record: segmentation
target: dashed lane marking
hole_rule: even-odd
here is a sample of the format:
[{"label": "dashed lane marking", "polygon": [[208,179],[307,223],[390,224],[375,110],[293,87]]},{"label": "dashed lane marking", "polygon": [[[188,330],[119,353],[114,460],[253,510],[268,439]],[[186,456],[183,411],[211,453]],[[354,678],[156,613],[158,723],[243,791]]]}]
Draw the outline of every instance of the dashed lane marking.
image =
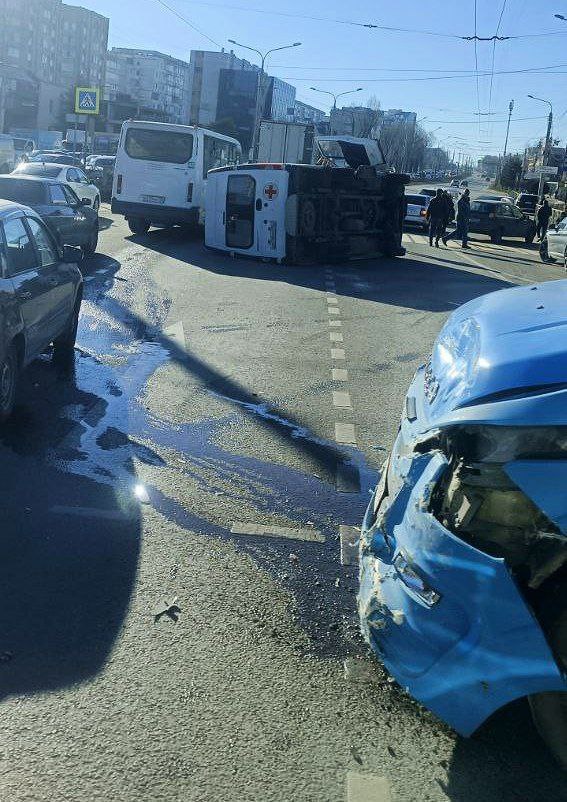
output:
[{"label": "dashed lane marking", "polygon": [[341,565],[354,565],[358,563],[358,547],[360,535],[360,530],[353,526],[347,526],[341,525],[339,528],[340,541]]},{"label": "dashed lane marking", "polygon": [[370,774],[364,774],[356,772],[347,772],[347,802],[392,802],[392,798],[389,781],[386,778]]},{"label": "dashed lane marking", "polygon": [[357,444],[355,427],[354,424],[335,422],[335,438],[336,442],[356,446]]},{"label": "dashed lane marking", "polygon": [[342,343],[344,340],[343,334],[339,332],[331,332],[329,333],[330,341],[333,342],[337,342]]},{"label": "dashed lane marking", "polygon": [[337,360],[342,360],[346,359],[345,349],[333,348],[331,348],[331,358]]},{"label": "dashed lane marking", "polygon": [[258,536],[274,538],[282,538],[312,542],[325,543],[325,536],[317,530],[306,528],[295,529],[286,527],[270,526],[251,524],[239,522],[235,522],[231,527],[231,533],[237,535],[254,536]]},{"label": "dashed lane marking", "polygon": [[335,381],[348,382],[348,371],[345,369],[340,369],[332,368],[332,380]]},{"label": "dashed lane marking", "polygon": [[342,327],[342,322],[339,320],[331,319],[333,320],[329,320],[329,326],[333,328],[338,328]]},{"label": "dashed lane marking", "polygon": [[163,330],[164,335],[165,335],[177,345],[180,349],[185,350],[186,348],[186,341],[183,323],[180,321],[169,326]]},{"label": "dashed lane marking", "polygon": [[329,307],[328,308],[328,314],[331,315],[340,315],[340,309],[337,307],[331,306]]},{"label": "dashed lane marking", "polygon": [[327,303],[330,305],[334,305],[339,303],[338,299],[335,294],[327,293]]},{"label": "dashed lane marking", "polygon": [[346,408],[352,408],[351,398],[349,393],[345,391],[332,391],[333,403],[333,407]]}]

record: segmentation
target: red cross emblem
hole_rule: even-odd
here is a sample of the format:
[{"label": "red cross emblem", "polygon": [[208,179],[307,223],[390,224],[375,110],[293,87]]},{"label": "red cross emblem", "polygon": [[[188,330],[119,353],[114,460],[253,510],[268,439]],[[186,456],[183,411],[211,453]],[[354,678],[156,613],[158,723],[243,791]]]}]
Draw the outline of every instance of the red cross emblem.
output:
[{"label": "red cross emblem", "polygon": [[276,185],[272,183],[266,185],[264,189],[264,194],[270,201],[277,196],[279,191]]}]

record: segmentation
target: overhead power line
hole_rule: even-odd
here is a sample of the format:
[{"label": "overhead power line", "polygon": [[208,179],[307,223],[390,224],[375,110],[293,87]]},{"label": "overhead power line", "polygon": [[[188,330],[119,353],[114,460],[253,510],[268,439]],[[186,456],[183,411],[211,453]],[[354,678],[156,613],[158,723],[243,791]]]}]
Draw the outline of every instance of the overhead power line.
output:
[{"label": "overhead power line", "polygon": [[210,42],[215,45],[219,48],[222,48],[222,45],[207,34],[175,9],[167,4],[164,0],[156,0],[156,2],[173,14],[183,22],[199,34]]},{"label": "overhead power line", "polygon": [[551,31],[545,31],[533,34],[524,34],[500,36],[480,37],[476,34],[472,36],[467,36],[454,33],[447,33],[438,31],[388,26],[368,21],[361,21],[281,11],[243,6],[227,3],[210,2],[209,0],[181,0],[187,4],[204,6],[214,8],[236,10],[240,12],[268,15],[298,19],[302,19],[358,27],[367,29],[397,33],[413,33],[422,35],[471,41],[491,41],[495,38],[502,41],[520,39],[536,36],[544,36],[567,35],[567,30]]}]

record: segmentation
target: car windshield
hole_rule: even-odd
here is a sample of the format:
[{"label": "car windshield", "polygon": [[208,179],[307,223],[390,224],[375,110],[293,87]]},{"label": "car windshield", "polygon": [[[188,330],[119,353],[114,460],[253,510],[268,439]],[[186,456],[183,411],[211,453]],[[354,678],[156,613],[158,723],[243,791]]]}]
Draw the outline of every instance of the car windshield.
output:
[{"label": "car windshield", "polygon": [[31,206],[37,204],[43,204],[45,196],[45,185],[43,182],[9,177],[0,177],[0,198]]},{"label": "car windshield", "polygon": [[173,131],[136,128],[129,128],[126,135],[125,150],[129,157],[133,159],[179,164],[185,164],[190,160],[193,152],[193,135],[189,133],[184,133]]},{"label": "car windshield", "polygon": [[534,194],[522,194],[519,196],[519,200],[526,202],[531,202],[536,203],[538,199],[538,196]]},{"label": "car windshield", "polygon": [[18,168],[17,172],[22,174],[29,175],[40,176],[44,178],[57,178],[61,171],[61,167],[57,165],[29,163],[27,164],[23,164]]},{"label": "car windshield", "polygon": [[412,204],[423,206],[427,204],[427,198],[425,195],[421,195],[406,195],[407,203]]},{"label": "car windshield", "polygon": [[470,208],[471,212],[483,213],[487,213],[496,212],[498,208],[498,203],[493,202],[479,201],[472,201]]}]

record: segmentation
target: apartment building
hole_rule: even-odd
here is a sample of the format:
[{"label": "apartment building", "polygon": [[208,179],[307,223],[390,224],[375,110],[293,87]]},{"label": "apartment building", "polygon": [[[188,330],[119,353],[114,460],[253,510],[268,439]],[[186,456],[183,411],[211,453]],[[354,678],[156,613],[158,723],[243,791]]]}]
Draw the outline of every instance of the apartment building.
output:
[{"label": "apartment building", "polygon": [[104,94],[106,115],[110,128],[116,129],[125,118],[134,117],[183,124],[189,123],[191,76],[190,67],[188,63],[157,51],[115,47],[108,53]]}]

